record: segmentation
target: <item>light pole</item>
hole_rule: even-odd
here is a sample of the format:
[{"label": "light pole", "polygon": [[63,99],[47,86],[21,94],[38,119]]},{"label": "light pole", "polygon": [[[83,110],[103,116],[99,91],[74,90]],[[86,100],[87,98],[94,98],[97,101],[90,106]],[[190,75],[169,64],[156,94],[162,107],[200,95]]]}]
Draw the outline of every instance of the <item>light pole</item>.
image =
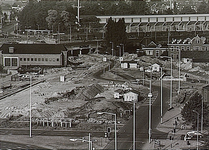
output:
[{"label": "light pole", "polygon": [[31,105],[31,74],[30,77],[30,135],[28,136],[32,137],[32,115],[31,112],[32,114]]},{"label": "light pole", "polygon": [[203,133],[203,111],[204,113],[203,108],[204,110],[203,105],[203,98],[201,99],[202,101],[202,108],[201,112],[202,110],[201,115],[201,133]]},{"label": "light pole", "polygon": [[151,143],[151,100],[152,96],[151,87],[151,80],[143,79],[135,79],[139,81],[139,80],[148,81],[149,81],[149,92],[148,96],[149,100],[149,128],[148,132],[149,136],[149,143]]},{"label": "light pole", "polygon": [[[172,78],[173,80],[172,71],[172,57],[166,56],[161,56],[162,59],[163,57],[171,59],[171,73],[170,78],[171,76],[170,82],[171,80],[170,85],[170,110],[172,107]],[[180,80],[180,79],[179,78],[179,80]]]},{"label": "light pole", "polygon": [[117,46],[119,49],[119,57],[121,57],[121,46]]},{"label": "light pole", "polygon": [[109,42],[112,44],[112,49],[111,47],[112,52],[112,56],[113,56],[113,52],[114,48],[113,50],[114,44],[113,42]]},{"label": "light pole", "polygon": [[178,49],[179,53],[179,81],[178,94],[180,94],[180,84],[181,86],[180,77],[180,67],[182,66],[180,64],[181,60],[180,62],[181,56],[181,51],[182,50]]},{"label": "light pole", "polygon": [[198,150],[198,141],[199,131],[198,127],[199,129],[199,113],[195,110],[192,111],[195,112],[197,115],[197,150]]},{"label": "light pole", "polygon": [[135,100],[133,100],[133,150],[135,150],[135,133],[136,135],[135,130],[135,125],[136,127],[135,122],[136,118],[135,109]]},{"label": "light pole", "polygon": [[102,114],[106,114],[113,115],[115,119],[115,122],[114,120],[115,123],[114,122],[115,125],[115,150],[117,150],[117,130],[116,132],[117,128],[116,115],[117,114],[106,112],[98,112],[96,113],[101,115]]},{"label": "light pole", "polygon": [[76,142],[77,141],[81,141],[90,143],[89,144],[89,150],[92,150],[92,141],[90,139],[90,132],[89,135],[89,140],[79,139],[70,139],[70,141]]},{"label": "light pole", "polygon": [[162,124],[163,110],[163,102],[162,89],[163,91],[162,86],[163,86],[162,79],[162,66],[161,68],[161,77],[160,78],[161,82],[160,80],[161,84],[161,124]]},{"label": "light pole", "polygon": [[58,42],[60,45],[60,22],[58,25]]},{"label": "light pole", "polygon": [[71,24],[69,24],[69,39],[71,43],[72,38],[71,33],[72,35],[71,30]]}]

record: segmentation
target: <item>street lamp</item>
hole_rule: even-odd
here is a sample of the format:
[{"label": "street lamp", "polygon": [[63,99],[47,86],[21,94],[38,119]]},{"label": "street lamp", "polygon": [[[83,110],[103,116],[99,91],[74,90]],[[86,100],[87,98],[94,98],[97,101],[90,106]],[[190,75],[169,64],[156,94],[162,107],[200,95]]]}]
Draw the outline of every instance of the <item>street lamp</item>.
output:
[{"label": "street lamp", "polygon": [[181,55],[181,51],[182,50],[178,49],[179,53],[179,81],[178,94],[180,94],[180,83],[181,85],[180,80],[180,67],[182,66],[180,64],[181,60],[180,62]]},{"label": "street lamp", "polygon": [[173,79],[172,74],[172,57],[166,56],[161,56],[161,58],[167,58],[171,59],[171,76],[170,74],[171,79],[169,80],[171,80],[170,85],[170,110],[172,107],[172,77]]},{"label": "street lamp", "polygon": [[160,79],[161,85],[161,124],[162,124],[163,110],[163,101],[162,90],[163,92],[162,85],[163,87],[162,79],[162,75],[163,77],[162,72],[162,66],[161,69],[161,75]]},{"label": "street lamp", "polygon": [[203,133],[203,111],[204,113],[203,108],[204,110],[203,105],[203,98],[201,99],[202,101],[202,108],[201,112],[202,110],[201,115],[201,133]]},{"label": "street lamp", "polygon": [[30,74],[30,135],[28,136],[32,137],[32,116],[31,103],[31,78],[32,78]]},{"label": "street lamp", "polygon": [[195,112],[197,115],[197,150],[198,150],[198,141],[199,131],[198,127],[199,129],[199,113],[195,110],[192,111]]},{"label": "street lamp", "polygon": [[113,42],[109,42],[112,44],[112,49],[111,47],[112,52],[112,56],[113,56],[113,52],[114,48],[113,50],[114,44]]},{"label": "street lamp", "polygon": [[136,120],[135,122],[136,118],[135,109],[135,100],[133,100],[133,150],[135,150],[135,136],[136,138],[135,133],[135,127],[136,125],[135,124]]},{"label": "street lamp", "polygon": [[89,150],[92,150],[92,141],[90,139],[90,132],[89,134],[89,140],[79,139],[70,139],[70,141],[76,142],[77,141],[88,142],[89,144]]},{"label": "street lamp", "polygon": [[149,81],[150,85],[149,83],[149,90],[150,90],[148,95],[149,101],[149,132],[148,130],[149,138],[149,143],[151,143],[151,100],[152,96],[151,87],[151,80],[143,79],[136,79],[137,81],[141,80],[145,81]]},{"label": "street lamp", "polygon": [[115,121],[115,150],[117,150],[117,131],[116,133],[117,128],[116,115],[117,114],[106,112],[97,112],[97,114],[102,115],[102,114],[106,114],[113,115],[115,119],[114,123]]},{"label": "street lamp", "polygon": [[121,46],[117,46],[119,49],[119,57],[121,57]]},{"label": "street lamp", "polygon": [[72,37],[72,32],[71,34],[72,30],[71,32],[72,28],[71,30],[71,24],[69,24],[69,35],[68,33],[69,37],[68,39],[69,39],[71,43]]}]

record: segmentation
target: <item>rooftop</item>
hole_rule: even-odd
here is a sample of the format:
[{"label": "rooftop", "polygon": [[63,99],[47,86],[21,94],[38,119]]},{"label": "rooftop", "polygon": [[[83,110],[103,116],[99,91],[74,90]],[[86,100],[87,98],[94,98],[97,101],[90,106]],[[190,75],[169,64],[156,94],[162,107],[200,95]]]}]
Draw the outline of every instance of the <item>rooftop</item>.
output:
[{"label": "rooftop", "polygon": [[13,55],[14,54],[60,54],[62,51],[66,51],[66,49],[63,45],[59,44],[4,44],[0,47],[0,51],[2,51],[2,54],[9,54],[10,52],[9,53],[9,48],[13,47],[14,49]]}]

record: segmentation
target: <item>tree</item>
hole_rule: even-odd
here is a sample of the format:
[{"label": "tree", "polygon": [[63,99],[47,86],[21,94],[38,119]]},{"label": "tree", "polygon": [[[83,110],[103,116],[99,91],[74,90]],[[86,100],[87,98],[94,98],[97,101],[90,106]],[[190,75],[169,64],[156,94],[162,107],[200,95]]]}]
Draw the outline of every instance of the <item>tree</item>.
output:
[{"label": "tree", "polygon": [[[123,44],[125,45],[127,40],[126,29],[125,23],[124,19],[119,19],[118,22],[112,20],[112,19],[111,17],[108,21],[106,28],[106,32],[105,37],[107,47],[112,46],[110,43],[111,42],[113,42],[113,46],[115,47],[113,47],[116,51],[117,46],[121,45],[119,44]],[[116,52],[116,54],[119,54],[119,50],[114,52]]]},{"label": "tree", "polygon": [[65,11],[62,11],[61,15],[62,21],[66,29],[67,28],[68,28],[70,21],[69,12]]},{"label": "tree", "polygon": [[201,3],[197,9],[197,13],[202,14],[208,14],[209,12],[208,8],[209,10],[209,8],[207,3],[205,2],[201,2]]},{"label": "tree", "polygon": [[190,7],[192,6],[186,5],[181,11],[180,13],[183,14],[196,14],[196,11],[195,10]]},{"label": "tree", "polygon": [[[185,105],[182,110],[181,112],[182,116],[185,120],[185,121],[190,122],[194,124],[195,127],[196,125],[197,117],[195,113],[193,112],[194,110],[198,112],[200,114],[199,116],[199,120],[200,120],[202,112],[201,113],[202,107],[202,97],[197,91],[189,100]],[[207,124],[208,120],[208,111],[209,113],[208,107],[205,103],[203,106],[204,113],[203,111],[204,119],[204,124]]]},{"label": "tree", "polygon": [[53,30],[54,25],[56,24],[58,15],[56,10],[48,10],[48,17],[47,15],[46,20],[48,23],[48,27]]}]

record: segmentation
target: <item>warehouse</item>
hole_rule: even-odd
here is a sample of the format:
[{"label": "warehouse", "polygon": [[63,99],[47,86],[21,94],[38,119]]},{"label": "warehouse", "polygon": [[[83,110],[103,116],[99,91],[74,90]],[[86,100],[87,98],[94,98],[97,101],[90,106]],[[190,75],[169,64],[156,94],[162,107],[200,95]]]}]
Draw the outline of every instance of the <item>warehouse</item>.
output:
[{"label": "warehouse", "polygon": [[16,69],[21,66],[55,66],[57,67],[66,66],[67,62],[67,50],[63,45],[59,44],[3,44],[0,48],[0,57],[1,63],[5,69]]}]

